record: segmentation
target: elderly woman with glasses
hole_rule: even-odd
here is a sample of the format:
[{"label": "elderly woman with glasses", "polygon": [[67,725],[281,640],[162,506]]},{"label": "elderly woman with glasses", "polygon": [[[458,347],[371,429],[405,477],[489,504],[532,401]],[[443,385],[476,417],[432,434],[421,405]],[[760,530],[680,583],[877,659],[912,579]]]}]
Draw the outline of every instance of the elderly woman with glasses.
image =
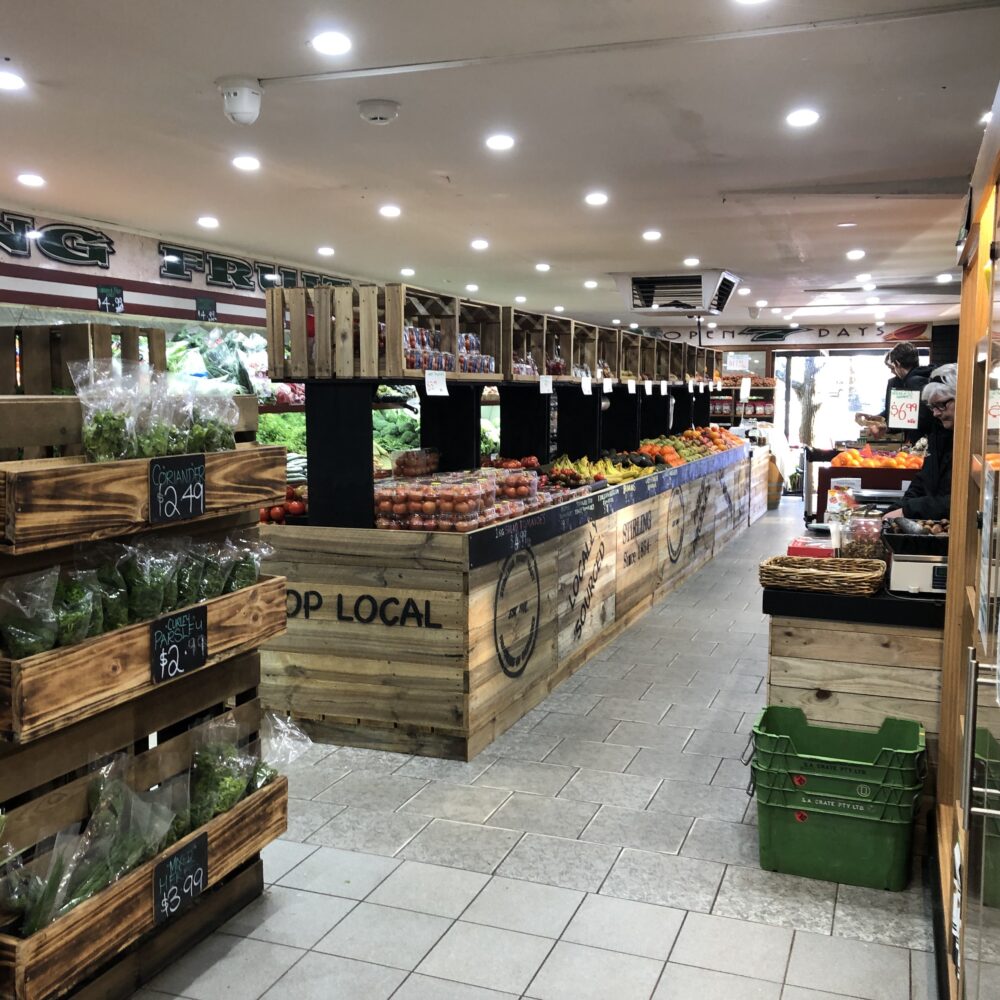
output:
[{"label": "elderly woman with glasses", "polygon": [[957,365],[949,364],[936,369],[922,391],[922,399],[938,424],[928,437],[929,445],[923,466],[916,474],[905,494],[900,509],[892,512],[887,516],[902,516],[918,519],[938,520],[950,517],[950,499],[952,467],[953,432],[955,417],[955,401],[957,386]]}]

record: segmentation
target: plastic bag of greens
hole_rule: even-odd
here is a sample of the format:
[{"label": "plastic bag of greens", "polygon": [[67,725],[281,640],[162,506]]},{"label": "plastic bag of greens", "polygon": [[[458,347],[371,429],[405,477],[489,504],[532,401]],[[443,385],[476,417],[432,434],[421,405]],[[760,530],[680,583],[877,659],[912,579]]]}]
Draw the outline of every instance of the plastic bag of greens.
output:
[{"label": "plastic bag of greens", "polygon": [[212,542],[196,543],[193,547],[201,553],[204,559],[198,597],[199,601],[211,599],[219,596],[223,593],[232,568],[239,554],[232,544],[226,540],[222,542]]},{"label": "plastic bag of greens", "polygon": [[190,801],[190,772],[186,771],[164,783],[160,786],[163,791],[164,799],[173,813],[173,818],[163,841],[161,849],[167,848],[185,836],[191,830]]},{"label": "plastic bag of greens", "polygon": [[184,542],[172,538],[168,539],[154,539],[147,543],[151,550],[163,556],[169,563],[164,581],[162,612],[172,611],[179,607],[179,573],[182,555],[181,546]]},{"label": "plastic bag of greens", "polygon": [[108,359],[70,362],[68,367],[81,403],[83,423],[82,439],[89,461],[108,461],[135,457],[137,453],[135,432],[137,411],[142,407],[137,363]]},{"label": "plastic bag of greens", "polygon": [[79,546],[75,552],[74,560],[78,573],[85,582],[91,580],[90,573],[95,574],[100,597],[103,631],[110,631],[128,625],[128,594],[126,582],[120,567],[129,554],[127,547],[118,543],[106,542],[93,546]]},{"label": "plastic bag of greens", "polygon": [[5,816],[0,811],[0,917],[21,914],[31,905],[33,884],[41,882],[24,869],[19,855],[10,843],[4,841]]},{"label": "plastic bag of greens", "polygon": [[67,572],[65,576],[69,581],[82,587],[91,595],[91,612],[85,638],[91,638],[101,635],[105,631],[104,614],[104,592],[96,569],[74,569]]},{"label": "plastic bag of greens", "polygon": [[191,829],[196,829],[214,817],[227,811],[237,804],[247,792],[249,782],[258,762],[250,753],[238,747],[238,728],[231,718],[224,721],[213,723],[208,729],[204,742],[194,752],[191,769],[190,806]]},{"label": "plastic bag of greens", "polygon": [[127,558],[123,561],[121,570],[128,589],[128,616],[130,622],[146,621],[163,613],[165,596],[169,581],[176,576],[177,554],[159,546],[141,544],[131,549]]},{"label": "plastic bag of greens", "polygon": [[8,578],[0,586],[0,642],[9,658],[20,659],[50,650],[56,645],[58,630],[57,618],[54,609],[54,599],[59,577],[59,567],[55,566],[41,571]]},{"label": "plastic bag of greens", "polygon": [[150,404],[139,420],[137,426],[137,449],[140,456],[151,457],[183,454],[187,452],[191,423],[193,379],[164,373],[156,373],[149,383],[150,395]]},{"label": "plastic bag of greens", "polygon": [[174,538],[178,558],[177,583],[177,607],[184,607],[196,603],[200,600],[202,577],[205,566],[206,553],[203,545],[193,543],[190,538]]},{"label": "plastic bag of greens", "polygon": [[[62,574],[57,584],[53,605],[57,624],[57,645],[61,647],[75,644],[84,640],[90,632],[95,604],[100,608],[100,598],[95,599],[94,591],[80,580],[74,578],[75,574],[70,571]],[[96,572],[93,578],[96,584]]]},{"label": "plastic bag of greens", "polygon": [[274,554],[274,548],[260,537],[256,529],[248,530],[230,536],[230,541],[237,554],[226,581],[225,592],[229,593],[255,584],[259,579],[262,560]]},{"label": "plastic bag of greens", "polygon": [[232,395],[231,387],[209,383],[198,387],[193,402],[191,429],[188,438],[188,451],[192,453],[213,452],[235,449],[235,430],[239,421],[239,412]]}]

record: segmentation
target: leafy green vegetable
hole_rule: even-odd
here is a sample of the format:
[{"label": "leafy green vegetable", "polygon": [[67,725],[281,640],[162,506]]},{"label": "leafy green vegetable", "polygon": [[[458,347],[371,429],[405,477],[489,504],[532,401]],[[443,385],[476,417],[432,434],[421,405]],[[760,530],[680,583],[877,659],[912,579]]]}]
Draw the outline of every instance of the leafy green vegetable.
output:
[{"label": "leafy green vegetable", "polygon": [[164,598],[170,576],[176,572],[176,555],[147,548],[139,547],[132,551],[128,559],[123,562],[122,571],[128,590],[128,610],[130,623],[156,618],[165,608]]},{"label": "leafy green vegetable", "polygon": [[185,548],[179,554],[179,564],[176,578],[177,582],[177,607],[183,607],[196,603],[200,600],[202,576],[204,571],[205,561],[205,555],[195,548]]},{"label": "leafy green vegetable", "polygon": [[186,430],[168,423],[157,422],[150,425],[137,436],[137,454],[141,457],[156,457],[160,456],[186,454],[190,435]]},{"label": "leafy green vegetable", "polygon": [[245,794],[254,765],[253,761],[245,756],[233,745],[224,743],[211,743],[195,751],[191,771],[191,799],[190,816],[192,829],[199,827],[214,817],[231,809]]},{"label": "leafy green vegetable", "polygon": [[91,624],[95,595],[80,582],[68,578],[60,580],[56,588],[54,607],[57,625],[57,646],[66,646],[81,642],[87,637]]},{"label": "leafy green vegetable", "polygon": [[257,439],[258,443],[282,446],[286,447],[288,451],[300,454],[307,454],[305,413],[285,413],[283,414],[261,414],[258,421]]},{"label": "leafy green vegetable", "polygon": [[53,607],[59,576],[59,566],[5,579],[0,587],[0,640],[11,658],[19,659],[50,650],[55,646],[58,632],[56,616]]},{"label": "leafy green vegetable", "polygon": [[233,566],[225,585],[225,592],[229,593],[243,588],[252,586],[257,582],[259,575],[259,560],[253,553],[243,552]]},{"label": "leafy green vegetable", "polygon": [[128,624],[129,611],[127,582],[114,561],[107,561],[98,566],[97,576],[101,591],[104,625],[108,631],[123,627]]},{"label": "leafy green vegetable", "polygon": [[235,449],[235,437],[233,429],[220,420],[207,417],[196,412],[194,416],[187,440],[187,453],[209,453]]},{"label": "leafy green vegetable", "polygon": [[11,658],[20,659],[50,650],[56,645],[57,629],[54,615],[46,619],[28,620],[12,618],[0,619],[0,635]]},{"label": "leafy green vegetable", "polygon": [[135,444],[129,431],[128,422],[125,416],[108,409],[99,409],[93,411],[84,423],[82,431],[82,440],[88,459],[96,462],[135,457]]},{"label": "leafy green vegetable", "polygon": [[255,765],[250,777],[248,785],[250,791],[256,791],[275,780],[278,776],[278,771],[260,759]]}]

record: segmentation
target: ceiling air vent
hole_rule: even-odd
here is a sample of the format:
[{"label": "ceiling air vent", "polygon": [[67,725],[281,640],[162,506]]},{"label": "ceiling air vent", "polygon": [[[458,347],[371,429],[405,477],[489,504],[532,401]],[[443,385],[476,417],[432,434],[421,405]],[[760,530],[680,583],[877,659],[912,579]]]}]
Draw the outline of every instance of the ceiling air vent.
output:
[{"label": "ceiling air vent", "polygon": [[617,273],[613,275],[619,288],[624,294],[627,308],[634,312],[694,315],[717,315],[723,311],[729,299],[742,280],[728,271],[713,270],[700,272],[688,272],[678,275],[664,275],[656,273],[631,274]]}]

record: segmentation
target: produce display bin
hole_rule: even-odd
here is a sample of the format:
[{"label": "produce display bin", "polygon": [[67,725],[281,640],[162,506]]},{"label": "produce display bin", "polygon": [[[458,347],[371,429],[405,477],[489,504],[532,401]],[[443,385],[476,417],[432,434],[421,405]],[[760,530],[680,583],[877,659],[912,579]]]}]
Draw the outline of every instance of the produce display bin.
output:
[{"label": "produce display bin", "polygon": [[836,778],[876,785],[890,785],[906,788],[921,784],[926,773],[926,742],[924,728],[920,723],[901,719],[885,719],[878,732],[864,732],[811,725],[799,707],[771,706],[764,709],[753,729],[754,759],[759,766],[770,771],[781,771],[820,778]]}]

